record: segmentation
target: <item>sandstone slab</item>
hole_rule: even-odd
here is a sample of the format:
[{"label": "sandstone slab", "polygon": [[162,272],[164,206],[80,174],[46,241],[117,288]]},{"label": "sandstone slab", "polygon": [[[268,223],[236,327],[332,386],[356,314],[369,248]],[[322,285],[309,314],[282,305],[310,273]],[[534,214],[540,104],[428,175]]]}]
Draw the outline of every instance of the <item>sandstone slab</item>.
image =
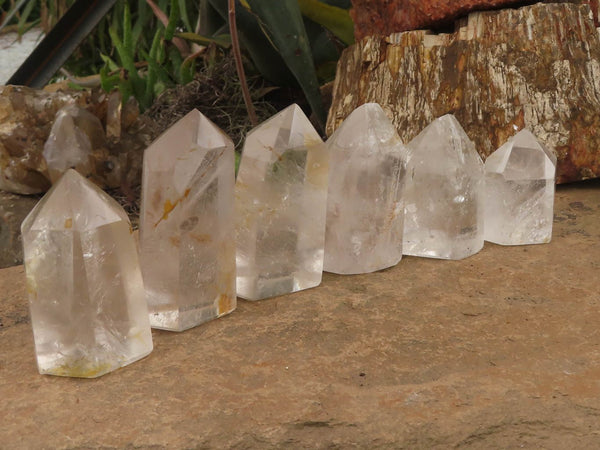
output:
[{"label": "sandstone slab", "polygon": [[36,204],[39,199],[37,196],[22,196],[0,191],[0,268],[14,266],[23,263],[23,250],[21,238],[20,227],[23,220]]},{"label": "sandstone slab", "polygon": [[600,177],[600,40],[588,6],[566,4],[540,4],[514,9],[473,13],[461,23],[457,31],[450,34],[434,34],[424,31],[413,31],[391,35],[387,38],[369,37],[345,50],[340,60],[334,87],[333,100],[328,119],[327,131],[330,135],[357,106],[368,102],[378,102],[388,111],[404,142],[408,142],[434,119],[448,113],[455,115],[484,159],[521,129],[527,128],[537,136],[541,143],[555,151],[558,157],[557,183]]},{"label": "sandstone slab", "polygon": [[21,449],[52,448],[175,448],[304,449],[308,448],[473,450],[478,449],[599,449],[600,367],[598,316],[598,283],[600,244],[600,179],[557,188],[554,237],[550,244],[524,247],[505,247],[487,243],[482,251],[468,260],[452,261],[406,257],[395,267],[371,274],[351,276],[324,274],[322,286],[262,302],[242,302],[232,314],[179,334],[153,330],[155,349],[148,358],[92,381],[38,375],[27,305],[23,266],[0,270],[0,447]]}]

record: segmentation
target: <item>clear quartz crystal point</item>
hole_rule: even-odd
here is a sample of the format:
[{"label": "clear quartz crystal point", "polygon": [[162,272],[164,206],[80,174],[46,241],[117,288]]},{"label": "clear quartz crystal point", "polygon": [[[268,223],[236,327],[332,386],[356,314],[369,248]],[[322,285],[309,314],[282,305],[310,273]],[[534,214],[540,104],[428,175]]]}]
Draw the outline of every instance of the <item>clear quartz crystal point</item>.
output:
[{"label": "clear quartz crystal point", "polygon": [[483,246],[483,163],[474,146],[456,119],[453,115],[445,115],[435,120],[408,144],[409,158],[407,165],[407,173],[405,205],[404,254],[416,256],[455,260],[464,258],[479,252]]},{"label": "clear quartz crystal point", "polygon": [[97,377],[138,360],[149,354],[153,348],[147,308],[136,246],[127,215],[117,203],[92,183],[73,170],[69,170],[41,200],[22,223],[27,287],[39,371],[43,374],[90,378]]},{"label": "clear quartz crystal point", "polygon": [[322,276],[327,193],[328,159],[322,140],[302,111],[297,105],[292,105],[271,118],[250,132],[246,139],[235,188],[236,206],[237,282],[238,295],[249,300],[257,300],[314,287],[320,284]]},{"label": "clear quartz crystal point", "polygon": [[235,274],[234,199],[235,158],[233,143],[220,129],[197,110],[193,110],[157,139],[144,153],[140,234],[141,261],[152,327],[174,331],[182,331],[231,312],[236,308]]},{"label": "clear quartz crystal point", "polygon": [[104,132],[100,120],[91,113],[82,108],[75,105],[69,105],[60,109],[57,113],[49,137],[44,145],[43,156],[46,161],[50,179],[54,184],[67,169],[74,168],[80,173],[86,176],[94,172],[92,152],[93,148],[104,141]]},{"label": "clear quartz crystal point", "polygon": [[330,166],[325,247],[324,270],[341,274],[354,274],[372,272],[396,265],[402,257],[402,240],[404,215],[403,192],[406,151],[394,127],[379,104],[368,103],[361,106],[351,113],[327,142],[330,158]]},{"label": "clear quartz crystal point", "polygon": [[554,194],[556,165],[557,157],[541,144],[531,132],[525,129],[517,134],[487,158],[485,165],[485,240],[503,245],[537,244],[550,242],[552,233]]}]

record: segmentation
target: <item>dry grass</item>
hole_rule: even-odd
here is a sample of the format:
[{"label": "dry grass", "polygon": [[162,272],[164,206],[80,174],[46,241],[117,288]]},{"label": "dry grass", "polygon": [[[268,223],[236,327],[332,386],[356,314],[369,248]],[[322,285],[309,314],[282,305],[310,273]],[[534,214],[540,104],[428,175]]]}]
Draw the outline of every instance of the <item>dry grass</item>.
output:
[{"label": "dry grass", "polygon": [[[164,131],[193,109],[197,109],[212,121],[230,137],[239,151],[247,133],[252,127],[243,100],[241,87],[236,72],[233,57],[226,57],[198,73],[195,80],[184,86],[178,86],[161,94],[152,107],[145,113],[158,123],[160,132]],[[251,77],[248,81],[259,121],[265,120],[277,112],[273,105],[264,100],[264,95],[270,90],[260,77]]]}]

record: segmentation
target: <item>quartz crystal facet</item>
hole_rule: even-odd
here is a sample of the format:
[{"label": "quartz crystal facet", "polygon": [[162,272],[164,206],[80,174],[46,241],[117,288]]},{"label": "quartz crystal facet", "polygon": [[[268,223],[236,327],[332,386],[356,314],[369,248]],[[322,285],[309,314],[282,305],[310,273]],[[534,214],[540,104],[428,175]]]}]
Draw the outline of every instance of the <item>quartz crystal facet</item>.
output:
[{"label": "quartz crystal facet", "polygon": [[541,144],[531,132],[524,129],[488,157],[485,163],[485,240],[504,245],[540,244],[550,242],[552,233],[554,194],[556,165],[557,157]]},{"label": "quartz crystal facet", "polygon": [[330,158],[330,166],[325,247],[324,270],[342,274],[354,274],[372,272],[396,265],[402,257],[402,241],[404,216],[403,193],[406,151],[393,125],[381,107],[375,103],[366,103],[352,112],[327,142]]},{"label": "quartz crystal facet", "polygon": [[483,246],[483,163],[474,146],[456,119],[453,115],[445,115],[435,120],[408,144],[409,158],[407,165],[407,174],[405,204],[404,254],[416,256],[446,259],[461,259],[477,253]]},{"label": "quartz crystal facet", "polygon": [[197,110],[193,110],[157,139],[144,153],[140,239],[142,269],[150,312],[150,324],[155,328],[176,331],[182,331],[233,311],[236,306],[235,275],[235,234],[233,210],[235,168],[233,143],[221,130]]},{"label": "quartz crystal facet", "polygon": [[53,184],[70,168],[74,168],[83,175],[88,175],[94,172],[92,150],[104,144],[105,137],[101,122],[95,115],[75,105],[69,105],[60,109],[57,113],[49,137],[44,146],[43,156],[46,161],[48,172]]},{"label": "quartz crystal facet", "polygon": [[117,203],[97,187],[73,170],[69,170],[41,200],[22,223],[22,231],[27,284],[39,371],[43,374],[90,378],[99,376],[131,363],[149,354],[152,349],[152,338],[136,246],[127,215]]},{"label": "quartz crystal facet", "polygon": [[292,105],[271,118],[250,132],[246,139],[235,188],[236,206],[237,284],[238,295],[249,300],[256,300],[306,289],[319,285],[322,277],[328,170],[328,158],[322,141],[298,105]]}]

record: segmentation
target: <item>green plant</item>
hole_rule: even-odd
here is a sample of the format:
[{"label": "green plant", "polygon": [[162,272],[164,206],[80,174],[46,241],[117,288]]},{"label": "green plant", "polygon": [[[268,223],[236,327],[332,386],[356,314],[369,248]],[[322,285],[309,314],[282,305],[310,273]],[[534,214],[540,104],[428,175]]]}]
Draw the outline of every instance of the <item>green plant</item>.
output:
[{"label": "green plant", "polygon": [[[110,91],[117,87],[121,92],[125,102],[131,95],[135,96],[143,110],[151,106],[154,98],[167,88],[176,84],[186,84],[192,80],[195,72],[195,56],[191,54],[187,44],[174,36],[176,26],[180,21],[190,27],[189,14],[184,1],[176,0],[154,2],[138,0],[133,11],[128,2],[118,2],[115,13],[122,13],[122,19],[112,21],[108,26],[108,32],[111,42],[106,51],[100,54],[104,64],[100,71],[101,83],[104,90]],[[154,25],[152,35],[147,32],[150,23]],[[168,18],[163,12],[168,5],[170,14]]]},{"label": "green plant", "polygon": [[[211,64],[212,59],[228,49],[231,43],[228,27],[228,0],[120,0],[65,65],[67,71],[77,77],[99,74],[102,86],[105,90],[120,89],[125,99],[131,95],[135,96],[143,109],[149,107],[157,95],[169,87],[189,82],[202,64]],[[301,88],[309,104],[322,125],[325,119],[319,88],[322,84],[333,79],[336,63],[343,48],[353,42],[353,28],[348,12],[351,0],[236,0],[236,19],[240,42],[248,58],[244,60],[251,72],[257,72],[276,86]],[[75,0],[0,0],[1,12],[15,11],[12,23],[18,23],[22,31],[28,26],[39,24],[46,29],[51,27]]]},{"label": "green plant", "polygon": [[[325,114],[319,89],[320,84],[333,78],[336,63],[343,47],[353,42],[353,29],[348,10],[350,4],[349,0],[280,0],[276,2],[268,0],[243,0],[238,2],[236,17],[241,42],[259,73],[276,85],[287,86],[299,85],[320,122],[324,124]],[[220,15],[223,20],[227,20],[227,0],[205,0]]]},{"label": "green plant", "polygon": [[[8,26],[17,31],[20,36],[32,27],[38,25],[40,22],[40,16],[39,11],[35,11],[36,7],[38,7],[38,2],[35,0],[4,0],[0,2],[0,30],[1,30]],[[36,18],[30,21],[30,17]]]}]

